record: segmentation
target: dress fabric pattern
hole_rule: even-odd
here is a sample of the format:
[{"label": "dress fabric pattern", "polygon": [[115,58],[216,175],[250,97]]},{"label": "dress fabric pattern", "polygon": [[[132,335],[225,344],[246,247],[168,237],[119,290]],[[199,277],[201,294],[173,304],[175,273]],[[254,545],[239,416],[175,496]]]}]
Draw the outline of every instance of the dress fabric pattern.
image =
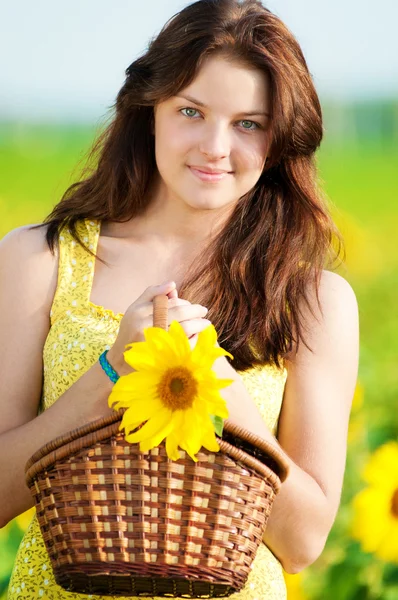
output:
[{"label": "dress fabric pattern", "polygon": [[[86,371],[96,362],[103,351],[110,348],[116,338],[123,314],[94,304],[90,300],[95,264],[95,259],[74,240],[68,229],[64,228],[60,237],[58,252],[58,283],[50,313],[51,325],[43,350],[44,380],[39,412],[46,410]],[[112,598],[122,600],[120,596],[104,596],[67,592],[55,582],[50,560],[45,546],[35,514],[18,549],[8,590],[8,600],[36,600],[40,599],[57,600],[104,600]],[[280,370],[272,365],[264,365],[239,374],[271,432],[275,435],[277,428],[287,374],[285,366]],[[229,596],[230,600],[286,600],[286,588],[281,564],[263,542],[255,557],[249,577],[244,589]],[[77,223],[77,229],[81,238],[92,251],[96,252],[101,226],[99,221],[86,220]]]}]

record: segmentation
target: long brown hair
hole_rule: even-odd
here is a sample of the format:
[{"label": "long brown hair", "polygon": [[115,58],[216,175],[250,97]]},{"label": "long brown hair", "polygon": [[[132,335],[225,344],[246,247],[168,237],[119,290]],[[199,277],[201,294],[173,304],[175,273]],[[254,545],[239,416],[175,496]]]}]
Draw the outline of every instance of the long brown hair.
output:
[{"label": "long brown hair", "polygon": [[[299,305],[303,299],[309,308],[308,296],[309,284],[314,284],[319,305],[318,288],[323,269],[331,265],[343,246],[342,237],[331,217],[326,198],[318,184],[315,154],[323,135],[321,106],[303,54],[294,36],[281,20],[256,0],[200,0],[188,6],[172,17],[142,55],[126,69],[126,79],[116,98],[114,118],[93,143],[81,180],[71,185],[40,227],[47,225],[46,238],[52,253],[63,226],[68,226],[76,240],[85,247],[74,226],[82,219],[124,222],[144,212],[148,205],[148,189],[156,170],[153,130],[154,105],[177,94],[192,82],[206,58],[218,54],[263,71],[269,76],[271,88],[270,150],[264,170],[255,186],[238,201],[231,216],[208,248],[196,273],[190,272],[179,290],[179,296],[209,307],[208,317],[216,327],[220,344],[234,355],[233,366],[242,371],[259,364],[271,363],[281,367],[279,358],[289,354],[304,337]],[[95,167],[89,167],[94,158]]]}]

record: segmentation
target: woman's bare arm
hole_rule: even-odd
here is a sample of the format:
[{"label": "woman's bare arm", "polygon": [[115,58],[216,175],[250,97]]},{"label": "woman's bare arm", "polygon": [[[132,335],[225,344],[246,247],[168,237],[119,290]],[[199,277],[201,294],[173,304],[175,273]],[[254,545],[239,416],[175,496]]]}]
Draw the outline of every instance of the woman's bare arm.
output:
[{"label": "woman's bare arm", "polygon": [[51,254],[44,240],[44,230],[29,230],[25,226],[12,231],[0,241],[0,456],[0,527],[5,526],[10,520],[33,505],[33,501],[25,482],[24,467],[30,456],[41,446],[55,437],[112,411],[107,406],[107,400],[113,385],[97,362],[48,409],[37,417],[38,407],[41,395],[43,370],[42,357],[44,344],[50,327],[49,314],[56,286],[58,259]]},{"label": "woman's bare arm", "polygon": [[[354,292],[346,280],[333,272],[323,271],[319,293],[323,316],[319,313],[313,293],[310,300],[316,320],[303,302],[302,310],[308,331],[304,336],[313,353],[301,343],[297,354],[286,363],[288,372],[278,430],[278,441],[270,432],[240,379],[221,391],[227,401],[231,420],[277,445],[285,452],[290,466],[290,472],[274,502],[263,540],[289,573],[297,573],[314,562],[322,552],[339,506],[346,459],[347,433],[350,411],[357,377],[359,353],[359,330],[358,307]],[[236,373],[223,356],[220,360],[219,376],[230,377]]]}]

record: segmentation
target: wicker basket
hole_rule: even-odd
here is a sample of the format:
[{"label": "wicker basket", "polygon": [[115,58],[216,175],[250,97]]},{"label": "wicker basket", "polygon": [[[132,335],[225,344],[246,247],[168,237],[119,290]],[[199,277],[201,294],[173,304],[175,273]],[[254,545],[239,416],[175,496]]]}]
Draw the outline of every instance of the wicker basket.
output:
[{"label": "wicker basket", "polygon": [[[35,501],[38,520],[57,583],[69,591],[91,594],[131,596],[160,596],[192,598],[227,596],[243,588],[265,529],[273,501],[288,473],[288,462],[279,448],[241,428],[225,422],[223,439],[219,439],[220,452],[199,451],[196,464],[183,450],[179,461],[168,460],[164,443],[146,453],[139,452],[139,445],[126,442],[119,427],[124,409],[58,437],[39,449],[26,464],[26,481]],[[167,296],[155,298],[154,323],[163,327],[167,322]]]}]

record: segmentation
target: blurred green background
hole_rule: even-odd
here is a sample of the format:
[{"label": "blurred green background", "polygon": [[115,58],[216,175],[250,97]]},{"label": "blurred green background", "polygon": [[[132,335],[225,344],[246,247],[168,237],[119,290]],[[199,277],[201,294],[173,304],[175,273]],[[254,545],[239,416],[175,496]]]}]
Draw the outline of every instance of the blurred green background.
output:
[{"label": "blurred green background", "polygon": [[[346,264],[338,270],[351,284],[357,296],[360,315],[361,339],[359,377],[350,421],[347,464],[341,505],[323,554],[311,567],[296,575],[286,575],[289,600],[365,600],[369,599],[398,600],[398,560],[385,561],[378,554],[365,551],[360,540],[354,539],[351,528],[354,516],[353,498],[366,485],[362,477],[363,469],[377,448],[389,441],[398,441],[398,309],[398,247],[396,230],[398,225],[398,102],[384,101],[324,104],[325,128],[325,141],[318,155],[319,176],[329,199],[332,212],[345,240],[347,255]],[[4,121],[0,126],[0,160],[1,168],[0,191],[0,238],[12,229],[21,225],[40,222],[57,202],[67,186],[78,178],[85,155],[98,130],[93,125],[51,124],[29,124],[18,121]],[[17,547],[33,513],[29,511],[0,530],[0,599],[4,598]],[[391,472],[385,472],[386,478],[395,478],[398,491],[398,460]]]}]

